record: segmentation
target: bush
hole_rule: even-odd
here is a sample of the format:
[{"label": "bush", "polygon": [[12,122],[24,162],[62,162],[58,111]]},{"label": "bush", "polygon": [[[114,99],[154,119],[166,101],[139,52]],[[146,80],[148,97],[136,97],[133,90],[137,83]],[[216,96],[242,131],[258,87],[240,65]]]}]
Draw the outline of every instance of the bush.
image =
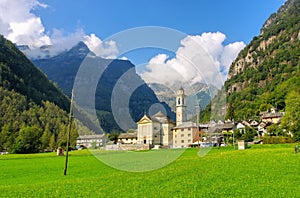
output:
[{"label": "bush", "polygon": [[266,136],[264,137],[263,138],[263,144],[276,144],[289,143],[293,143],[294,141],[291,137],[285,136]]}]

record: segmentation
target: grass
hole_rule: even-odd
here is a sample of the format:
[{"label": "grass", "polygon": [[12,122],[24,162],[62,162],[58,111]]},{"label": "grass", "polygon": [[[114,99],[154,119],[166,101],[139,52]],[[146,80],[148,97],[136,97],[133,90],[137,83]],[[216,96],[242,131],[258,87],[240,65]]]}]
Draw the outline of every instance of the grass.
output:
[{"label": "grass", "polygon": [[63,175],[64,162],[65,158],[57,156],[53,153],[22,155],[6,155],[0,156],[0,197],[123,197],[300,197],[299,191],[300,183],[300,153],[294,155],[293,150],[295,145],[291,144],[284,145],[254,145],[249,149],[242,151],[235,150],[231,147],[218,149],[214,148],[204,157],[197,156],[197,149],[188,149],[176,160],[167,166],[153,171],[136,173],[117,170],[104,164],[86,150],[70,152],[68,175]]}]

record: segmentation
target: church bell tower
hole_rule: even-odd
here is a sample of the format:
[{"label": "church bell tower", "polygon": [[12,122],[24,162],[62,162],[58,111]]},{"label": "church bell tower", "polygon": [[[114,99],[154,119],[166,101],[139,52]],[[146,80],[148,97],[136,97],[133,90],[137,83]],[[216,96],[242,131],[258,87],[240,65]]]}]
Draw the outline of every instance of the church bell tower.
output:
[{"label": "church bell tower", "polygon": [[176,126],[180,125],[181,124],[187,120],[186,115],[186,95],[184,94],[184,90],[182,87],[177,91],[176,102]]}]

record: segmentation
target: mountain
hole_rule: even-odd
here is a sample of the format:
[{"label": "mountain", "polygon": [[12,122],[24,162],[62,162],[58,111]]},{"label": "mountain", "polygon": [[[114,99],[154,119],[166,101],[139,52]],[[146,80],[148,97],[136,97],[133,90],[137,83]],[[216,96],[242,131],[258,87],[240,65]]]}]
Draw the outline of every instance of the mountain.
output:
[{"label": "mountain", "polygon": [[[254,37],[252,41],[240,52],[238,56],[229,69],[228,78],[225,83],[224,87],[226,91],[227,99],[227,111],[226,118],[238,120],[249,119],[260,120],[260,112],[267,111],[272,107],[276,107],[279,111],[287,111],[287,106],[288,96],[293,92],[299,95],[300,79],[300,63],[299,59],[300,55],[300,0],[288,0],[279,10],[268,18],[262,27],[259,35]],[[206,113],[210,113],[207,108]],[[208,114],[206,114],[206,118],[209,118]]]},{"label": "mountain", "polygon": [[[136,122],[142,117],[144,113],[148,113],[148,109],[154,104],[160,103],[166,110],[166,113],[173,119],[175,119],[175,115],[167,104],[159,102],[155,94],[143,80],[136,74],[135,67],[129,60],[121,60],[103,59],[94,55],[83,42],[80,42],[70,50],[62,53],[54,57],[45,59],[32,60],[34,64],[42,70],[53,82],[57,83],[68,96],[70,96],[71,92],[77,72],[85,58],[89,55],[89,60],[98,67],[97,71],[104,70],[101,76],[94,76],[99,79],[98,85],[95,92],[95,107],[97,111],[98,119],[100,120],[101,126],[106,132],[110,132],[114,130],[120,130],[112,114],[113,109],[111,105],[112,93],[115,86],[125,75],[127,79],[125,83],[124,81],[123,91],[126,96],[130,91],[130,99],[129,108],[130,114],[134,122]],[[125,85],[128,84],[139,84],[140,86],[134,91]],[[130,127],[136,128],[135,124]]]},{"label": "mountain", "polygon": [[49,101],[54,103],[63,109],[68,111],[69,105],[69,99],[56,87],[50,82],[44,74],[33,65],[31,61],[27,59],[25,55],[16,48],[16,46],[2,36],[0,36],[0,44],[1,46],[0,51],[1,75],[0,86],[1,86],[8,90],[14,90],[19,93],[25,96],[30,100],[37,104],[42,104],[42,101]]},{"label": "mountain", "polygon": [[[0,151],[5,150],[14,153],[30,153],[42,151],[45,149],[49,149],[53,150],[59,146],[66,146],[66,137],[68,125],[68,113],[70,102],[67,96],[65,95],[47,79],[45,75],[28,60],[24,54],[18,50],[16,46],[2,36],[0,36],[0,116]],[[75,126],[72,126],[71,137],[71,145],[75,145],[77,134],[75,130]]]},{"label": "mountain", "polygon": [[54,82],[70,97],[75,77],[78,69],[81,63],[90,51],[86,45],[82,42],[79,43],[74,47],[67,51],[61,53],[56,56],[46,59],[36,59],[31,61],[38,67],[46,74],[48,78]]},{"label": "mountain", "polygon": [[[185,93],[187,96],[187,100],[191,102],[196,98],[199,102],[202,110],[204,108],[210,103],[210,101],[217,93],[218,89],[212,85],[207,85],[203,83],[198,82],[189,87],[185,87]],[[173,86],[169,87],[162,84],[154,83],[148,83],[149,86],[154,92],[160,101],[163,101],[167,103],[171,108],[174,112],[176,109],[176,102],[175,100],[176,96],[176,92],[180,84],[175,83]],[[190,108],[195,108],[193,104],[193,107]],[[189,110],[192,111],[191,109]]]}]

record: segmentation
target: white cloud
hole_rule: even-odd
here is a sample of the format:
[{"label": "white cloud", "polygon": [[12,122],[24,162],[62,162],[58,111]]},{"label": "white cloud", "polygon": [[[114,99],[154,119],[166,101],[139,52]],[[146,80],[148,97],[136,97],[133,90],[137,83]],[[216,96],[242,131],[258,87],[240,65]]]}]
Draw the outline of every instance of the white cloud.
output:
[{"label": "white cloud", "polygon": [[[45,28],[42,22],[41,18],[32,13],[33,10],[39,8],[47,8],[47,5],[41,3],[37,0],[0,0],[0,34],[4,35],[6,38],[19,45],[29,45],[30,50],[23,51],[31,58],[42,57],[46,55],[53,56],[76,45],[80,41],[85,41],[89,48],[98,55],[105,58],[114,58],[118,55],[118,50],[114,41],[103,42],[93,34],[87,36],[81,28],[72,33],[67,33],[63,30],[55,29],[46,33]],[[43,46],[48,46],[45,51],[39,49]]]},{"label": "white cloud", "polygon": [[116,45],[116,42],[111,40],[109,41],[104,42],[94,34],[89,35],[91,36],[85,36],[84,41],[84,42],[89,48],[92,51],[98,56],[112,59],[116,58],[119,53],[118,49]]},{"label": "white cloud", "polygon": [[234,42],[236,43],[231,43],[225,46],[223,50],[223,52],[220,59],[222,67],[223,66],[224,66],[224,70],[226,73],[224,74],[228,74],[227,73],[231,64],[237,56],[240,51],[245,47],[245,44],[242,42]]},{"label": "white cloud", "polygon": [[186,83],[192,84],[196,82],[202,82],[211,84],[220,87],[224,82],[226,78],[229,66],[236,57],[240,50],[244,48],[245,44],[242,42],[237,42],[226,45],[223,44],[226,38],[225,34],[218,32],[213,33],[203,33],[202,35],[190,36],[185,37],[181,42],[181,46],[175,51],[176,56],[168,61],[168,56],[164,54],[160,54],[152,58],[147,65],[147,70],[140,74],[144,80],[149,83],[154,82],[162,84],[170,85],[179,81]]},{"label": "white cloud", "polygon": [[45,35],[44,32],[45,30],[40,18],[31,13],[31,9],[32,10],[39,7],[46,7],[46,5],[40,3],[36,0],[0,0],[0,19],[1,27],[0,31],[5,37],[15,43],[23,45],[27,45],[31,47],[36,47],[42,45],[47,45],[51,44],[49,36]]}]

